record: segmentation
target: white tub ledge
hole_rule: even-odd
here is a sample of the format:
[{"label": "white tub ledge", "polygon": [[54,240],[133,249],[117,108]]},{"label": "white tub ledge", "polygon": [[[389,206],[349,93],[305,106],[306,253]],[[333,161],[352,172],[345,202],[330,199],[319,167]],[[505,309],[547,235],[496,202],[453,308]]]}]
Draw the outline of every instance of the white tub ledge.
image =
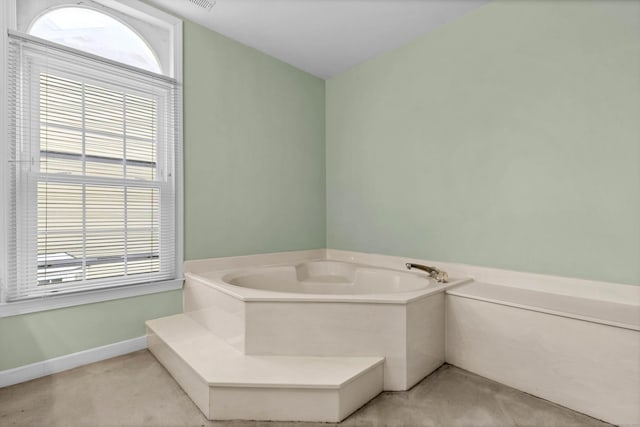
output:
[{"label": "white tub ledge", "polygon": [[577,297],[479,282],[473,282],[447,290],[446,305],[446,359],[448,363],[605,421],[624,426],[640,426],[640,305]]}]

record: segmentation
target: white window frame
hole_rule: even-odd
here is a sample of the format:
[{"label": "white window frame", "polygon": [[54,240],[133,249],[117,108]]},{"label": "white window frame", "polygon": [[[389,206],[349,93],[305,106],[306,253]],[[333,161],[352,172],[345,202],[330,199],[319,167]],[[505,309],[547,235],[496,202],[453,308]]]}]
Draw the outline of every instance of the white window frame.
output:
[{"label": "white window frame", "polygon": [[[136,284],[111,288],[90,289],[72,293],[41,298],[8,302],[2,290],[7,282],[7,247],[8,207],[6,201],[9,194],[8,183],[8,168],[4,167],[0,168],[0,200],[2,200],[0,211],[0,318],[10,316],[117,299],[137,296],[180,289],[183,283],[183,179],[182,164],[177,164],[175,170],[175,257],[176,279],[152,283]],[[137,0],[120,1],[116,0],[92,0],[106,7],[169,30],[171,37],[171,60],[170,69],[166,74],[175,79],[181,88],[183,79],[182,62],[182,20]],[[7,60],[8,30],[16,30],[16,0],[4,0],[2,4],[2,15],[5,19],[0,22],[0,41],[2,45],[0,51],[0,86],[2,93],[7,94]],[[0,101],[0,148],[3,154],[7,152],[8,110],[7,97]],[[180,110],[177,117],[179,129],[177,143],[182,147],[182,115]],[[77,2],[70,0],[68,6],[77,6]],[[182,97],[177,103],[182,109]],[[181,155],[175,160],[181,162]]]}]

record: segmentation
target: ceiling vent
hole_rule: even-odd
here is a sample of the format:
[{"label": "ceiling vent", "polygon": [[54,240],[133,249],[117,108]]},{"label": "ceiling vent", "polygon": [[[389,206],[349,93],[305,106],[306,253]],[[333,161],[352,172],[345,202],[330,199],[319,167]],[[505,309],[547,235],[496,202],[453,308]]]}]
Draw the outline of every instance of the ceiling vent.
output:
[{"label": "ceiling vent", "polygon": [[208,12],[211,11],[216,2],[217,1],[201,0],[187,0],[191,3],[208,11]]}]

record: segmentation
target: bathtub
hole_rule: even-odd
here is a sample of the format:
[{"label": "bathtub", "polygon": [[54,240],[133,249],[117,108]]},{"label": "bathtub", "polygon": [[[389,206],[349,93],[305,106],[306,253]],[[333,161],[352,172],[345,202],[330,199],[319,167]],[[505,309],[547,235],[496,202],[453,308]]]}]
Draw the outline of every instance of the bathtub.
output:
[{"label": "bathtub", "polygon": [[385,356],[384,377],[384,390],[407,390],[444,362],[444,291],[466,280],[452,280],[446,284],[437,283],[422,272],[410,272],[339,261],[315,260],[286,265],[247,267],[185,274],[184,312],[243,353],[251,355],[322,356]]}]

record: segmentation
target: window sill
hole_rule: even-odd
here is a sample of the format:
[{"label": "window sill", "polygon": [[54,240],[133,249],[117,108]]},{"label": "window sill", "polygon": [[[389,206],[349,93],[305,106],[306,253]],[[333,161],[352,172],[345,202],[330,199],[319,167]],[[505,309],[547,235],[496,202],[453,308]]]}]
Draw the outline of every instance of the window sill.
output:
[{"label": "window sill", "polygon": [[180,289],[182,289],[183,279],[175,279],[155,283],[151,283],[85,291],[64,295],[43,297],[0,304],[0,318],[30,313],[57,309],[112,300],[132,297]]}]

